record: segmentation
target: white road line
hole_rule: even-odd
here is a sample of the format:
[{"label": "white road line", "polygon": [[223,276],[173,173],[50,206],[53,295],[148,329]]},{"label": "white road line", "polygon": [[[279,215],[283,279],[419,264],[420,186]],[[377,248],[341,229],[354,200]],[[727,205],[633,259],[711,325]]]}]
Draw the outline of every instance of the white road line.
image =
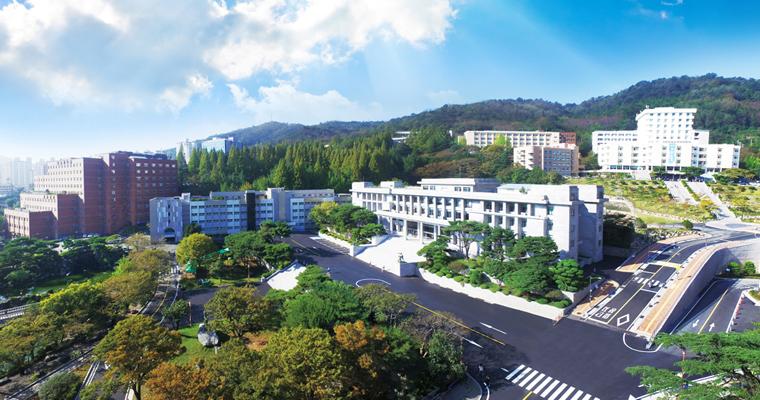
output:
[{"label": "white road line", "polygon": [[555,379],[551,377],[547,377],[540,385],[536,387],[534,391],[537,393],[539,393],[546,385],[554,380]]},{"label": "white road line", "polygon": [[511,382],[516,383],[520,380],[532,370],[532,368],[528,367],[516,378]]},{"label": "white road line", "polygon": [[575,390],[575,388],[574,387],[570,387],[565,394],[558,400],[566,400]]},{"label": "white road line", "polygon": [[585,400],[590,400],[592,396],[589,394],[588,394],[582,399]]},{"label": "white road line", "polygon": [[534,381],[527,386],[524,388],[529,391],[546,376],[545,374],[541,373]]},{"label": "white road line", "polygon": [[520,387],[524,387],[526,383],[531,381],[534,376],[538,374],[538,370],[534,370],[526,379],[522,381],[518,384]]},{"label": "white road line", "polygon": [[[562,392],[567,386],[567,384],[563,383],[548,399],[549,400],[555,400],[558,395],[562,393]],[[568,395],[570,394],[566,394],[566,398]]]},{"label": "white road line", "polygon": [[653,284],[653,286],[658,286],[660,282],[659,279],[657,282],[656,280]]},{"label": "white road line", "polygon": [[511,373],[504,379],[508,380],[512,380],[510,379],[515,375],[521,370],[525,367],[524,363],[523,365],[521,365]]},{"label": "white road line", "polygon": [[600,400],[600,399],[595,397],[593,400]]},{"label": "white road line", "polygon": [[583,391],[578,390],[574,396],[573,396],[571,400],[578,400],[583,393]]},{"label": "white road line", "polygon": [[555,380],[541,395],[542,397],[546,397],[560,382],[557,380]]}]

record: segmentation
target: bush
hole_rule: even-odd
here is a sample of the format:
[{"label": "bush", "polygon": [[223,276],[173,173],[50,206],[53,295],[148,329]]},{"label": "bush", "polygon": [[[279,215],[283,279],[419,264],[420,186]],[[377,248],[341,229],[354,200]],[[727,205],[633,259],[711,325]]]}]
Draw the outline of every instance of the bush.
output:
[{"label": "bush", "polygon": [[744,265],[742,271],[744,275],[755,275],[756,273],[756,268],[753,262],[749,261],[748,261],[744,263]]},{"label": "bush", "polygon": [[428,269],[431,265],[431,263],[427,261],[422,261],[417,263],[417,267],[423,269]]},{"label": "bush", "polygon": [[685,228],[688,229],[693,229],[693,224],[692,222],[688,220],[684,220],[682,223]]},{"label": "bush", "polygon": [[536,301],[536,303],[544,305],[549,303],[549,300],[545,298],[538,298]]},{"label": "bush", "polygon": [[645,223],[641,218],[637,217],[634,221],[634,227],[641,229],[645,228],[647,227]]},{"label": "bush", "polygon": [[448,273],[444,276],[447,276],[445,277],[451,279],[453,276],[451,273]]},{"label": "bush", "polygon": [[490,287],[489,283],[482,283],[479,287],[482,289],[489,289]]},{"label": "bush", "polygon": [[470,281],[471,280],[467,277],[463,277],[462,282],[465,282],[463,283],[468,284]]},{"label": "bush", "polygon": [[750,296],[757,300],[760,300],[760,295],[757,290],[753,290],[755,289],[751,290],[750,289],[749,294]]},{"label": "bush", "polygon": [[465,278],[464,276],[458,275],[459,276],[454,276],[453,278],[456,282],[460,282],[464,280]]},{"label": "bush", "polygon": [[489,287],[489,290],[494,293],[498,292],[500,289],[498,285],[493,286]]},{"label": "bush", "polygon": [[565,295],[559,290],[552,290],[545,294],[546,298],[552,301],[561,301],[561,300],[565,299]]},{"label": "bush", "polygon": [[477,286],[481,284],[482,282],[482,272],[477,270],[470,270],[468,274],[469,279],[470,277],[470,283],[474,285],[472,286]]},{"label": "bush", "polygon": [[76,395],[80,383],[80,379],[74,372],[63,372],[52,377],[43,384],[40,389],[38,395],[40,400],[72,400]]},{"label": "bush", "polygon": [[510,293],[510,294],[514,296],[521,297],[523,295],[523,291],[519,289],[512,289]]},{"label": "bush", "polygon": [[461,261],[457,260],[451,262],[448,266],[449,269],[454,273],[458,274],[462,274],[464,272],[463,271],[467,269],[467,265]]},{"label": "bush", "polygon": [[441,271],[436,272],[436,276],[442,277],[444,274],[444,273],[441,269]]}]

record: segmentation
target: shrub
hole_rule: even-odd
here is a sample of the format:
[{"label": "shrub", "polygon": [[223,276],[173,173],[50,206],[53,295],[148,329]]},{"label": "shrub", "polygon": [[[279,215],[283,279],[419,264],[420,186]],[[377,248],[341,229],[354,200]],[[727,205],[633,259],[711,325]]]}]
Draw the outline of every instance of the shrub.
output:
[{"label": "shrub", "polygon": [[457,260],[451,262],[448,266],[449,269],[454,273],[458,274],[462,274],[464,272],[463,271],[467,269],[467,265],[461,261]]},{"label": "shrub", "polygon": [[467,277],[463,277],[462,282],[464,282],[466,284],[470,282],[470,279]]},{"label": "shrub", "polygon": [[418,262],[417,265],[418,268],[426,269],[430,267],[431,265],[431,263],[427,261],[420,261],[422,262]]},{"label": "shrub", "polygon": [[451,273],[448,273],[444,276],[447,276],[445,277],[451,279],[453,276]]},{"label": "shrub", "polygon": [[756,271],[756,268],[753,262],[749,261],[748,261],[744,263],[744,265],[742,271],[744,275],[755,275]]},{"label": "shrub", "polygon": [[43,384],[40,389],[38,395],[40,400],[69,400],[75,397],[80,383],[80,379],[74,372],[63,372],[52,377]]},{"label": "shrub", "polygon": [[436,271],[436,276],[439,276],[440,277],[444,275],[444,272],[442,271],[438,271],[437,273]]},{"label": "shrub", "polygon": [[468,274],[468,276],[470,279],[470,283],[474,285],[475,286],[480,285],[482,282],[482,272],[477,270],[470,270]]},{"label": "shrub", "polygon": [[454,276],[453,278],[456,282],[460,282],[464,280],[465,278],[464,276],[458,275],[459,276]]},{"label": "shrub", "polygon": [[511,294],[515,296],[519,297],[523,295],[523,291],[519,289],[512,289],[510,293]]},{"label": "shrub", "polygon": [[754,299],[759,300],[760,300],[760,295],[757,290],[753,290],[755,289],[749,291],[749,295],[753,297]]},{"label": "shrub", "polygon": [[693,224],[692,222],[688,220],[684,220],[682,223],[685,228],[688,229],[693,229]]},{"label": "shrub", "polygon": [[564,299],[565,299],[565,295],[559,290],[552,290],[545,294],[546,298],[552,301],[560,301]]},{"label": "shrub", "polygon": [[511,291],[511,288],[505,286],[500,289],[500,291],[506,295],[510,295]]},{"label": "shrub", "polygon": [[498,285],[494,286],[489,287],[489,290],[494,293],[498,292],[500,289]]},{"label": "shrub", "polygon": [[545,298],[538,298],[537,300],[536,298],[536,303],[544,305],[549,303],[549,300]]},{"label": "shrub", "polygon": [[490,286],[489,283],[482,283],[479,287],[482,289],[489,289]]}]

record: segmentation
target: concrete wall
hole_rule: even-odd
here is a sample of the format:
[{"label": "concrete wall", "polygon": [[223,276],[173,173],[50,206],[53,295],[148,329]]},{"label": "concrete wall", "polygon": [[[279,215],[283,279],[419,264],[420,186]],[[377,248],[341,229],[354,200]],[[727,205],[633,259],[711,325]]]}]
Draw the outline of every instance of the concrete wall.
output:
[{"label": "concrete wall", "polygon": [[456,292],[465,294],[471,297],[479,299],[489,303],[528,313],[549,319],[555,319],[565,314],[566,309],[561,309],[548,305],[542,305],[535,302],[529,302],[522,298],[514,296],[508,296],[499,292],[494,293],[487,289],[483,289],[466,284],[462,285],[461,283],[445,277],[439,277],[434,274],[424,270],[419,270],[419,275],[426,281]]},{"label": "concrete wall", "polygon": [[610,246],[603,246],[603,254],[606,256],[625,257],[629,257],[635,252],[631,249],[627,249]]},{"label": "concrete wall", "polygon": [[712,255],[705,261],[701,268],[692,274],[690,286],[683,292],[681,296],[676,302],[669,316],[655,332],[656,333],[660,331],[669,332],[675,328],[675,324],[677,324],[693,303],[698,297],[700,293],[719,272],[723,271],[726,266],[731,262],[754,261],[757,265],[760,258],[760,240],[751,240],[735,246],[714,250],[708,249],[704,251],[713,251]]}]

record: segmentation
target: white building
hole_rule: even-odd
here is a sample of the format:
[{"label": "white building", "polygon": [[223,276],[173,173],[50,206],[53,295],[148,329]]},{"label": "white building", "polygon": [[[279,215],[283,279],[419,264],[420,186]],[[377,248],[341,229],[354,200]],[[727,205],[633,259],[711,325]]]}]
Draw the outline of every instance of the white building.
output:
[{"label": "white building", "polygon": [[701,167],[707,172],[717,172],[730,168],[738,168],[740,147],[729,144],[709,144],[709,131],[693,129],[693,123],[697,108],[687,108],[660,107],[652,109],[648,108],[636,115],[637,129],[633,131],[595,131],[592,135],[592,149],[598,157],[598,161],[603,171],[650,170],[657,166],[665,167],[669,171],[677,171],[684,167]]},{"label": "white building", "polygon": [[565,176],[575,175],[578,171],[579,156],[577,146],[573,144],[564,143],[548,146],[527,146],[515,147],[513,150],[514,158],[514,162],[520,164],[528,169],[532,169],[537,167],[547,172],[553,171]]},{"label": "white building", "polygon": [[332,201],[342,205],[352,202],[349,194],[335,194],[332,189],[301,190],[287,190],[280,188],[270,188],[266,191],[211,192],[209,196],[192,196],[188,193],[184,193],[180,196],[155,198],[150,200],[150,220],[151,240],[155,242],[163,240],[179,242],[183,237],[183,228],[194,221],[201,227],[203,233],[210,236],[219,236],[257,229],[262,221],[287,221],[293,230],[302,231],[316,226],[307,217],[313,207],[327,201]]},{"label": "white building", "polygon": [[603,209],[605,200],[603,187],[590,185],[524,185],[520,184],[502,185],[496,179],[423,179],[414,187],[404,187],[401,182],[382,182],[379,187],[369,182],[354,182],[351,190],[353,204],[373,211],[378,215],[379,221],[389,232],[400,232],[408,239],[419,240],[421,244],[435,240],[453,220],[471,220],[511,229],[519,239],[525,236],[544,236],[552,238],[557,244],[561,258],[586,258],[595,262],[602,259]]},{"label": "white building", "polygon": [[576,134],[573,132],[549,132],[540,130],[536,131],[494,131],[465,131],[464,135],[468,146],[477,146],[483,148],[493,144],[499,136],[504,136],[509,140],[509,144],[513,147],[531,146],[533,145],[540,146],[557,145],[563,143],[576,144]]},{"label": "white building", "polygon": [[181,148],[185,161],[188,162],[193,151],[196,147],[196,143],[187,139],[182,142],[178,142],[176,150],[176,154],[175,159],[179,154]]}]

